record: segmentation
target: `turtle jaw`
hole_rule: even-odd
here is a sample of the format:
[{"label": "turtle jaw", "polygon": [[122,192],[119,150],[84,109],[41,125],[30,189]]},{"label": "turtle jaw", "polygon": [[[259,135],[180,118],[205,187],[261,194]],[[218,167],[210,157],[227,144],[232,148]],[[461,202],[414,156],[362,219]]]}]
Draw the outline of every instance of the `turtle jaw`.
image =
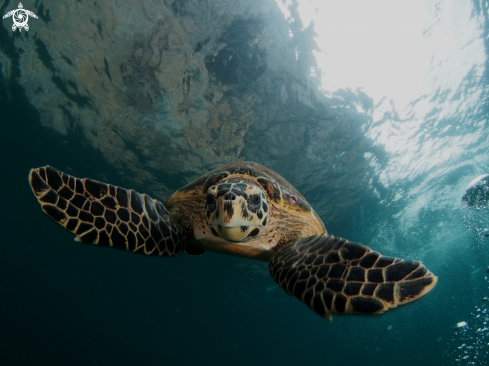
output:
[{"label": "turtle jaw", "polygon": [[216,185],[209,188],[207,193],[206,212],[207,225],[214,236],[219,237],[230,242],[241,242],[255,239],[265,233],[268,220],[268,207],[265,196],[262,190],[254,184],[244,181],[227,181]]},{"label": "turtle jaw", "polygon": [[228,226],[214,225],[210,225],[211,232],[215,235],[220,237],[230,242],[237,242],[244,241],[244,239],[252,239],[260,234],[264,232],[263,227],[259,227],[254,225],[250,226]]}]

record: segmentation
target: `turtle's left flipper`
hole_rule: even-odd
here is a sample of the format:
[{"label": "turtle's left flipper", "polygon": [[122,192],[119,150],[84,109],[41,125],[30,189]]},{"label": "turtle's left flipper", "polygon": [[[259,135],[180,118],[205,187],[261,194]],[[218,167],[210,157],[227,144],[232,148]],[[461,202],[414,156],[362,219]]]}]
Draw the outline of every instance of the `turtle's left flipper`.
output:
[{"label": "turtle's left flipper", "polygon": [[269,264],[270,273],[276,282],[291,295],[295,295],[321,316],[331,321],[331,313],[351,313],[368,314],[379,313],[417,299],[428,293],[436,284],[437,278],[418,261],[383,256],[363,245],[324,234],[301,239],[281,248],[274,254]]},{"label": "turtle's left flipper", "polygon": [[175,256],[182,253],[186,244],[186,240],[181,229],[175,224],[162,203],[147,196],[134,191],[102,183],[89,179],[79,179],[60,172],[49,166],[31,169],[29,176],[30,185],[44,212],[54,220],[77,236],[75,240],[86,243],[113,247],[147,255],[166,256]]}]

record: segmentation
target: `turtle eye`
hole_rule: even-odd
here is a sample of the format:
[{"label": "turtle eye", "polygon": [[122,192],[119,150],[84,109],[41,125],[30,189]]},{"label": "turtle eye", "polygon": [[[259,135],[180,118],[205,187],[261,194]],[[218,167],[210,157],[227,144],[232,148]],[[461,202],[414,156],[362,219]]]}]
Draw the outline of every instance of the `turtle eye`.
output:
[{"label": "turtle eye", "polygon": [[207,194],[206,205],[207,209],[212,212],[216,210],[216,200],[215,196],[211,193],[209,193]]},{"label": "turtle eye", "polygon": [[259,195],[251,195],[248,200],[247,205],[248,210],[253,211],[251,212],[256,212],[260,209],[261,205],[261,199]]}]

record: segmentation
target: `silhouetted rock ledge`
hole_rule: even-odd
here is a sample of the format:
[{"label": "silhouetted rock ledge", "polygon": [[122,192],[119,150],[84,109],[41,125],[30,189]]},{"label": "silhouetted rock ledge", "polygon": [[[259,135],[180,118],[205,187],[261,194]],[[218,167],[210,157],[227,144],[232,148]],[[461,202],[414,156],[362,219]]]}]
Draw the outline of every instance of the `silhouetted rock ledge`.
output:
[{"label": "silhouetted rock ledge", "polygon": [[[373,173],[365,157],[372,149],[372,142],[364,137],[371,123],[372,100],[361,92],[341,91],[327,97],[320,90],[312,51],[316,48],[312,26],[303,30],[294,2],[290,9],[292,16],[286,19],[274,0],[240,0],[114,1],[98,2],[45,0],[37,8],[24,4],[40,17],[29,22],[30,32],[12,35],[19,54],[20,82],[32,104],[40,113],[42,125],[53,129],[64,135],[80,134],[116,168],[134,183],[133,187],[163,200],[172,192],[165,182],[168,177],[182,173],[186,181],[224,163],[244,159],[264,164],[280,173],[300,189],[326,221],[347,215],[366,189]],[[5,79],[9,75],[10,59],[0,52],[0,62]],[[8,30],[11,24],[4,20],[2,26]]]}]

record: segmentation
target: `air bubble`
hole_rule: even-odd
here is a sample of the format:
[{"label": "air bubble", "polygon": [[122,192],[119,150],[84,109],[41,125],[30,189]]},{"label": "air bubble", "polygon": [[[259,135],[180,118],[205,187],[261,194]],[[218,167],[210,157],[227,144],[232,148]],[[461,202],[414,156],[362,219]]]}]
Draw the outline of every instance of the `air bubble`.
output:
[{"label": "air bubble", "polygon": [[474,306],[469,322],[461,321],[455,325],[452,340],[454,342],[452,350],[447,352],[446,355],[456,361],[460,362],[464,365],[484,366],[489,365],[489,345],[488,341],[489,337],[489,312],[484,302],[484,306]]},{"label": "air bubble", "polygon": [[468,230],[476,233],[480,242],[482,242],[484,238],[489,237],[489,173],[478,177],[471,181],[463,194],[461,207],[463,214],[463,219]]}]

